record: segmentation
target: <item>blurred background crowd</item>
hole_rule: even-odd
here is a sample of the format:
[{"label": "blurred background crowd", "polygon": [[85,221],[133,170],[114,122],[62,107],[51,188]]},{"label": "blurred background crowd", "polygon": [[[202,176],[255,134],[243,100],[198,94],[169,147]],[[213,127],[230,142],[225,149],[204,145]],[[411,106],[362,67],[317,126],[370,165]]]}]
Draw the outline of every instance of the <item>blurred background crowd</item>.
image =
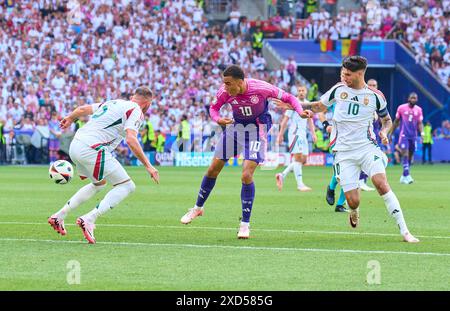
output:
[{"label": "blurred background crowd", "polygon": [[[288,6],[282,1],[268,1],[269,17],[268,21],[250,20],[241,15],[237,1],[228,1],[230,19],[224,24],[214,24],[205,17],[207,0],[147,0],[139,1],[123,0],[77,1],[70,2],[54,0],[22,1],[5,0],[0,3],[0,157],[0,163],[12,160],[11,146],[15,144],[26,146],[18,151],[28,163],[43,163],[65,157],[74,132],[88,120],[79,120],[65,133],[58,128],[59,120],[77,106],[121,98],[128,98],[133,89],[140,85],[147,85],[154,91],[155,97],[140,136],[146,151],[167,151],[173,148],[173,142],[193,135],[203,137],[202,143],[192,144],[194,151],[201,151],[202,144],[214,142],[203,138],[212,137],[217,125],[210,120],[208,110],[210,102],[221,83],[221,72],[228,64],[238,64],[243,67],[248,77],[265,80],[294,94],[298,84],[296,63],[291,59],[276,70],[267,71],[266,62],[261,53],[262,41],[267,37],[284,37],[317,40],[323,38],[340,39],[347,38],[376,39],[393,38],[404,41],[416,55],[416,60],[429,66],[444,83],[449,84],[450,57],[448,16],[450,1],[414,1],[396,0],[384,1],[374,10],[344,11],[338,8],[335,1],[295,1]],[[432,132],[438,137],[450,138],[450,122],[446,120]],[[318,99],[318,85],[313,81],[308,93],[308,100]],[[282,112],[270,106],[274,122],[278,124]],[[327,134],[323,133],[323,141],[314,148],[327,151]],[[127,160],[128,154],[126,146],[121,146],[116,152]],[[78,4],[80,9],[76,15],[67,14]],[[322,130],[321,123],[316,120],[317,132]],[[230,113],[229,107],[224,107],[224,114]],[[406,4],[413,9],[404,10]],[[370,1],[363,1],[368,8]]]}]

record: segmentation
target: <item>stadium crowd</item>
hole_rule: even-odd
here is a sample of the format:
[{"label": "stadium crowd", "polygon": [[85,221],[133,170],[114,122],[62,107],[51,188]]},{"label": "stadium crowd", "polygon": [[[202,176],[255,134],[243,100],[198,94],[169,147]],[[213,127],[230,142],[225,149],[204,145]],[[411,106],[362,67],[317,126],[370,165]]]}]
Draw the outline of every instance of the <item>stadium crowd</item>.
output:
[{"label": "stadium crowd", "polygon": [[154,131],[160,130],[164,134],[178,135],[181,118],[185,113],[194,133],[204,128],[211,130],[212,125],[207,112],[208,106],[221,83],[221,70],[231,63],[240,64],[250,77],[271,81],[284,88],[293,85],[295,70],[287,71],[288,67],[270,73],[265,70],[265,60],[252,46],[251,42],[244,40],[245,34],[222,33],[220,25],[215,26],[209,25],[201,7],[194,0],[152,1],[80,1],[80,14],[69,17],[61,2],[44,0],[33,2],[13,2],[9,8],[5,1],[0,6],[0,118],[5,132],[13,130],[32,131],[39,127],[49,127],[51,139],[62,135],[50,119],[59,119],[77,106],[118,98],[127,98],[132,90],[140,84],[148,85],[156,95],[148,115]]},{"label": "stadium crowd", "polygon": [[275,32],[286,33],[288,37],[293,38],[318,40],[323,39],[329,39],[333,40],[346,39],[378,40],[392,38],[400,40],[413,51],[417,62],[429,66],[444,84],[450,86],[450,36],[449,27],[450,1],[422,0],[411,1],[407,0],[365,0],[357,1],[362,9],[356,10],[346,10],[342,8],[336,9],[336,1],[305,1],[297,0],[291,11],[279,6],[278,12],[274,9],[277,7],[270,3],[271,11],[276,12],[270,19],[270,26],[266,28]]},{"label": "stadium crowd", "polygon": [[[157,0],[132,1],[126,0],[79,1],[80,10],[76,15],[69,15],[62,1],[41,0],[28,2],[8,1],[0,3],[0,121],[3,133],[15,131],[49,133],[50,159],[55,158],[59,146],[57,140],[63,135],[58,128],[58,120],[76,106],[118,98],[127,98],[133,89],[142,84],[147,85],[155,92],[155,98],[147,117],[147,132],[159,132],[165,135],[178,136],[184,120],[188,120],[192,134],[211,135],[216,125],[211,121],[207,112],[210,103],[221,82],[220,71],[232,63],[241,65],[249,77],[265,80],[296,94],[296,63],[290,60],[275,71],[267,71],[259,49],[253,44],[250,25],[243,23],[229,31],[223,31],[222,25],[210,25],[201,6],[204,1],[184,0],[161,1]],[[308,19],[311,23],[301,32],[304,39],[327,32],[334,38],[357,35],[363,25],[361,21],[363,14],[356,12],[339,13],[337,18],[331,18],[330,13],[323,9],[317,12],[310,12]],[[290,23],[288,18],[276,14],[274,18],[287,29],[296,23]],[[271,108],[274,123],[278,123],[281,112]],[[383,16],[391,18],[395,10],[389,9]],[[442,10],[435,9],[432,16],[442,15]],[[237,7],[233,7],[232,15],[240,15]],[[10,143],[14,138],[12,133],[5,137]],[[314,99],[318,88],[316,84],[315,91],[308,99]],[[448,49],[446,45],[445,63],[448,64]],[[71,128],[72,133],[82,123]]]}]

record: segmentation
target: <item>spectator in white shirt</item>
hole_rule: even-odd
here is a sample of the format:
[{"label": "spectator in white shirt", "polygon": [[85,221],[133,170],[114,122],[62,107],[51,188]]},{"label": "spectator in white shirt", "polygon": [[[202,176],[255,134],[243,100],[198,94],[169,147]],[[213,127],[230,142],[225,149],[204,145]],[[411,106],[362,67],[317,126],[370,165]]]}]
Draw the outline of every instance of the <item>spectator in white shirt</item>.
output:
[{"label": "spectator in white shirt", "polygon": [[58,72],[53,79],[52,78],[51,84],[55,89],[62,90],[66,84],[65,78],[64,77],[64,73],[62,72]]},{"label": "spectator in white shirt", "polygon": [[240,20],[241,14],[237,7],[234,7],[229,16],[229,20],[226,24],[227,29],[230,29],[233,33],[237,33]]}]

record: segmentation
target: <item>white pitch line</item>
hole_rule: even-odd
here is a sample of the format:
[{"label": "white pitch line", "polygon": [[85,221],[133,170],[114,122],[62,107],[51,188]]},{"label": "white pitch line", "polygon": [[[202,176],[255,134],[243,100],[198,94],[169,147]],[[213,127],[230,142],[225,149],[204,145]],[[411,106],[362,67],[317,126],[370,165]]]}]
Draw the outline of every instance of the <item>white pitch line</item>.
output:
[{"label": "white pitch line", "polygon": [[[411,255],[428,256],[450,256],[450,253],[413,252],[393,251],[382,251],[338,249],[320,249],[310,248],[268,247],[246,246],[218,245],[187,244],[154,243],[134,242],[124,242],[102,241],[96,243],[102,245],[134,246],[161,247],[197,248],[212,248],[227,249],[250,250],[284,251],[296,252],[320,252],[343,253],[377,254]],[[69,240],[67,241],[57,240],[35,239],[4,238],[0,238],[0,241],[25,242],[34,242],[57,243],[80,244],[88,244],[85,242]]]},{"label": "white pitch line", "polygon": [[[347,235],[377,236],[382,236],[399,237],[399,234],[380,233],[360,232],[325,231],[296,230],[287,229],[272,229],[256,228],[251,231],[271,232],[290,233],[300,233],[298,234],[307,233],[316,234]],[[153,228],[180,229],[185,230],[186,228],[191,229],[216,230],[237,230],[237,228],[215,227],[202,227],[187,225],[172,226],[156,225],[144,225],[112,224],[96,224],[97,227],[112,227],[135,228]],[[49,225],[45,222],[40,223],[26,222],[0,222],[0,225]],[[440,239],[450,239],[450,236],[436,236],[414,235],[419,238]],[[66,226],[76,226],[76,224],[66,224]]]}]

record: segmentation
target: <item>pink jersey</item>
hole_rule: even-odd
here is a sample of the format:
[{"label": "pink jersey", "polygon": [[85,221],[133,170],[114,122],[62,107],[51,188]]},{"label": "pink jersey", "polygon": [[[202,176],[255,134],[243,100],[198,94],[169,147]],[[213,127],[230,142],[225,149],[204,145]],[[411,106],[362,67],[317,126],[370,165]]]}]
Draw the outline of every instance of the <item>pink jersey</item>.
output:
[{"label": "pink jersey", "polygon": [[277,98],[284,102],[291,104],[299,114],[303,112],[302,107],[296,97],[264,81],[253,79],[244,79],[247,86],[246,93],[235,96],[231,96],[225,91],[225,87],[223,84],[218,91],[210,108],[210,114],[212,119],[217,122],[220,118],[219,112],[221,107],[228,103],[231,105],[233,112],[233,117],[237,123],[265,123],[264,115],[268,115],[268,99],[273,98]]},{"label": "pink jersey", "polygon": [[396,119],[400,120],[401,124],[400,131],[400,138],[403,137],[414,139],[417,137],[418,125],[423,121],[423,117],[422,108],[416,105],[412,109],[408,103],[398,106],[396,115]]}]

